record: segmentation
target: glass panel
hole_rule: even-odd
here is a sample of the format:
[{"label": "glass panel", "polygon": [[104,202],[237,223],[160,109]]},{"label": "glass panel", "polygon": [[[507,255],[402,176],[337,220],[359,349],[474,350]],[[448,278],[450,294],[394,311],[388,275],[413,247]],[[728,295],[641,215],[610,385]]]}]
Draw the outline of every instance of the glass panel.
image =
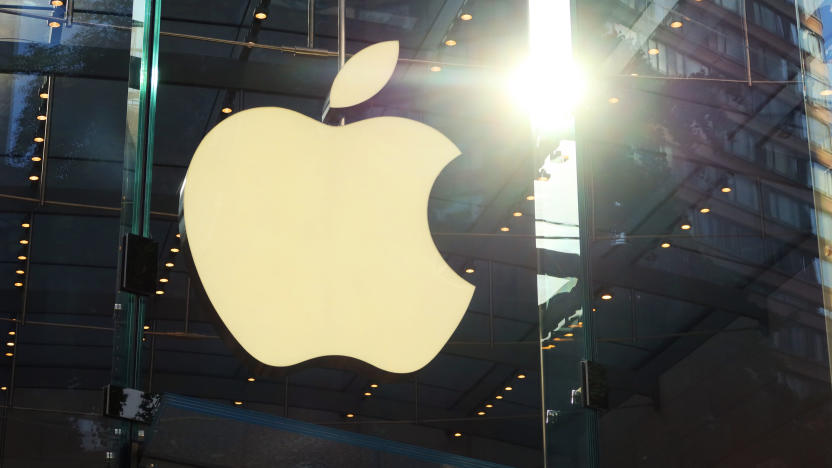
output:
[{"label": "glass panel", "polygon": [[[596,358],[606,369],[610,409],[599,413],[600,466],[782,466],[824,465],[832,454],[822,441],[832,429],[812,416],[828,411],[830,379],[817,232],[819,220],[825,219],[824,200],[811,186],[813,161],[829,146],[828,112],[813,108],[825,102],[826,72],[813,65],[824,49],[816,16],[796,16],[795,2],[783,0],[640,2],[642,11],[670,6],[684,16],[665,14],[647,34],[663,45],[647,59],[661,67],[679,63],[670,50],[688,50],[690,59],[708,66],[705,74],[645,77],[629,67],[642,59],[632,52],[619,60],[618,52],[630,42],[625,34],[599,34],[619,27],[622,1],[578,1],[578,54],[592,69],[593,92],[585,97],[579,144],[592,167],[586,189],[590,194],[591,241],[589,250]],[[682,31],[712,30],[699,49],[662,24],[679,19]],[[747,49],[749,67],[738,67]]]}]

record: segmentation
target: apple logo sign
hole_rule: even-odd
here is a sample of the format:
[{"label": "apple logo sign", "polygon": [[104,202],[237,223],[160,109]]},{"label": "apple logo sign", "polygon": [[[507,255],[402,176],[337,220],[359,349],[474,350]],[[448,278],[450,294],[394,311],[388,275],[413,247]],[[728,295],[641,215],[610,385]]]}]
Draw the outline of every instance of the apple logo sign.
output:
[{"label": "apple logo sign", "polygon": [[[319,357],[338,356],[352,357],[388,372],[407,373],[421,369],[439,353],[461,320],[476,288],[456,274],[437,251],[429,230],[427,213],[430,191],[442,168],[461,153],[455,145],[436,129],[413,120],[396,117],[376,117],[339,126],[327,125],[286,108],[260,107],[239,112],[222,121],[206,134],[195,152],[180,193],[180,228],[184,247],[197,282],[227,331],[246,353],[266,366],[287,367]],[[375,95],[390,80],[398,58],[398,41],[373,44],[354,55],[338,73],[331,88],[330,107],[343,108],[356,105]]]}]

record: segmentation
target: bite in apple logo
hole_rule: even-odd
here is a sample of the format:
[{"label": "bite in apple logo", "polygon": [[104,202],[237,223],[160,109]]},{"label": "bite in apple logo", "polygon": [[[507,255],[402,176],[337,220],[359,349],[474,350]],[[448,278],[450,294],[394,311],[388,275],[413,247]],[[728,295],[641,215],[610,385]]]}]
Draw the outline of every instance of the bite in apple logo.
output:
[{"label": "bite in apple logo", "polygon": [[[433,242],[427,220],[428,198],[435,179],[446,164],[460,154],[458,148],[437,130],[416,121],[395,117],[377,117],[340,126],[327,125],[285,108],[262,107],[243,111],[222,121],[205,136],[193,156],[180,195],[180,228],[186,253],[203,292],[229,334],[254,359],[269,366],[286,367],[324,356],[349,356],[388,372],[405,373],[421,369],[438,354],[462,319],[475,289],[445,263]],[[330,94],[330,107],[351,107],[373,97],[389,81],[398,59],[398,42],[384,42],[367,47],[352,57],[335,77]]]}]

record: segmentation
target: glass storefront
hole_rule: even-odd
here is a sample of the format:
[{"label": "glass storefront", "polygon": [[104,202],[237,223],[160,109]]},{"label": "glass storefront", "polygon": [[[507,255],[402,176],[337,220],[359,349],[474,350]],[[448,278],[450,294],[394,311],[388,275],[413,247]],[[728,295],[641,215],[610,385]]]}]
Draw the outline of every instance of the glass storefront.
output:
[{"label": "glass storefront", "polygon": [[[0,379],[0,465],[9,467],[94,466],[402,466],[541,467],[832,466],[828,315],[832,177],[832,94],[823,27],[832,20],[832,2],[825,0],[270,0],[196,2],[189,0],[25,0],[0,5],[5,152],[0,199],[3,246]],[[409,119],[434,128],[460,149],[434,180],[426,206],[430,237],[448,268],[475,288],[469,306],[440,352],[416,372],[387,372],[351,358],[316,360],[286,367],[264,366],[214,307],[196,270],[182,205],[183,182],[200,143],[219,124],[228,128],[247,109],[279,107],[332,127],[386,116]],[[281,252],[301,251],[301,246],[262,238],[267,226],[313,237],[320,233],[296,219],[347,220],[328,232],[357,232],[354,250],[372,252],[380,243],[366,241],[401,218],[400,205],[336,215],[310,202],[333,171],[362,163],[361,156],[333,145],[319,174],[283,174],[275,161],[303,160],[309,153],[286,154],[294,136],[276,128],[238,134],[266,150],[222,153],[215,220],[237,233],[236,241],[215,248],[229,263],[217,282],[242,290],[282,268]],[[345,246],[317,240],[292,274],[315,279],[301,298],[282,284],[260,286],[246,293],[248,308],[292,315],[286,305],[328,300],[333,314],[351,314],[343,292],[372,282],[344,268]],[[330,88],[338,72],[341,22],[345,59],[376,43],[398,40],[398,62],[386,87],[362,104],[340,111],[329,106]],[[380,309],[393,317],[428,301],[413,273],[424,260],[414,256],[412,232],[395,232],[377,275],[405,290]],[[131,233],[157,242],[152,288],[147,296],[123,291],[123,238]],[[377,173],[387,191],[365,196],[389,202],[420,171],[422,142],[395,152]],[[350,337],[335,315],[313,333],[276,329],[273,335],[313,350]],[[368,337],[383,337],[385,355],[416,353],[415,325],[384,330],[367,323]],[[139,390],[148,398],[136,404],[124,392],[118,418],[105,396],[105,385]],[[227,186],[245,187],[242,216],[223,218]],[[367,191],[373,181],[336,179],[339,187]]]}]

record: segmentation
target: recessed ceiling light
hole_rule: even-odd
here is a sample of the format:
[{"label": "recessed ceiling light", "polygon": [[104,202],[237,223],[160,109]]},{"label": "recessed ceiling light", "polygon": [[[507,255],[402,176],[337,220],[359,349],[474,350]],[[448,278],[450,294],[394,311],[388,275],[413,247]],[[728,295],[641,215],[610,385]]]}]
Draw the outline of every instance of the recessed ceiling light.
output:
[{"label": "recessed ceiling light", "polygon": [[675,29],[680,28],[683,26],[683,22],[677,20],[670,23],[670,27]]},{"label": "recessed ceiling light", "polygon": [[161,278],[160,277],[159,282],[164,283],[170,282],[168,278]]},{"label": "recessed ceiling light", "polygon": [[489,404],[491,403],[487,404],[486,403],[485,408],[493,408],[493,404]]},{"label": "recessed ceiling light", "polygon": [[378,388],[379,386],[379,385],[374,383],[369,385],[371,386],[369,387],[374,388]]},{"label": "recessed ceiling light", "polygon": [[462,433],[458,432],[456,432],[452,435],[455,437],[457,437],[457,438],[462,436]]},{"label": "recessed ceiling light", "polygon": [[166,262],[165,265],[165,267],[170,268],[172,268],[176,265],[172,262]]},{"label": "recessed ceiling light", "polygon": [[162,290],[156,290],[155,293],[157,295],[163,295],[166,293]]},{"label": "recessed ceiling light", "polygon": [[44,121],[47,120],[47,116],[43,114],[41,114],[36,116],[36,119],[40,121]]},{"label": "recessed ceiling light", "polygon": [[22,261],[27,259],[27,257],[23,255],[19,255],[17,258],[17,259]]},{"label": "recessed ceiling light", "polygon": [[511,229],[507,226],[502,226],[501,228],[500,226],[500,231],[505,232],[509,232],[510,230]]},{"label": "recessed ceiling light", "polygon": [[44,140],[44,138],[40,136],[36,136],[38,137],[34,137],[33,141],[39,143],[43,142]]},{"label": "recessed ceiling light", "polygon": [[63,0],[51,0],[51,5],[57,7],[63,6],[64,4]]},{"label": "recessed ceiling light", "polygon": [[177,238],[181,238],[181,234],[179,233],[178,233],[174,236]]},{"label": "recessed ceiling light", "polygon": [[243,404],[243,402],[241,401],[234,401],[233,404],[239,406]]},{"label": "recessed ceiling light", "polygon": [[651,55],[658,55],[659,53],[659,49],[655,48],[651,48],[648,50],[648,54]]},{"label": "recessed ceiling light", "polygon": [[564,337],[572,337],[575,335],[572,333],[568,333],[564,334]]},{"label": "recessed ceiling light", "polygon": [[25,245],[29,244],[29,241],[25,239],[21,239],[19,242],[20,244]]},{"label": "recessed ceiling light", "polygon": [[363,395],[366,396],[372,396],[372,393],[370,392],[364,392]]},{"label": "recessed ceiling light", "polygon": [[9,335],[14,336],[12,335],[16,335],[16,332],[14,331],[9,331],[8,334]]},{"label": "recessed ceiling light", "polygon": [[685,230],[689,230],[691,229],[691,225],[689,224],[682,224],[680,227],[680,229]]},{"label": "recessed ceiling light", "polygon": [[630,76],[634,77],[638,77],[640,75],[637,73],[631,73]]},{"label": "recessed ceiling light", "polygon": [[434,65],[430,67],[430,71],[433,72],[438,72],[442,70],[441,66],[435,65]]},{"label": "recessed ceiling light", "polygon": [[452,47],[456,45],[457,43],[456,41],[452,39],[449,39],[445,41],[445,45],[449,47]]},{"label": "recessed ceiling light", "polygon": [[12,357],[14,354],[12,352],[8,352],[4,354],[6,355],[4,356],[8,357]]},{"label": "recessed ceiling light", "polygon": [[42,161],[42,157],[40,156],[32,156],[31,159],[34,162],[38,162]]},{"label": "recessed ceiling light", "polygon": [[25,272],[24,270],[20,269],[16,270],[15,273],[19,275],[23,275]]},{"label": "recessed ceiling light", "polygon": [[615,97],[612,97],[608,99],[608,102],[611,104],[616,104],[619,102],[619,98]]},{"label": "recessed ceiling light", "polygon": [[0,391],[6,391],[7,389],[7,387],[6,386],[2,386],[1,388],[0,386]]},{"label": "recessed ceiling light", "polygon": [[700,211],[700,213],[706,214],[710,212],[711,210],[708,208],[702,208],[698,211]]},{"label": "recessed ceiling light", "polygon": [[669,242],[665,242],[660,245],[661,248],[667,248],[671,247],[671,244]]},{"label": "recessed ceiling light", "polygon": [[522,373],[521,373],[517,375],[517,378],[520,379],[525,379],[526,377],[526,375]]},{"label": "recessed ceiling light", "polygon": [[819,92],[821,93],[818,93],[822,96],[828,96],[832,95],[832,89],[825,89]]},{"label": "recessed ceiling light", "polygon": [[228,107],[223,107],[221,110],[221,112],[225,114],[229,114],[233,112],[232,108]]},{"label": "recessed ceiling light", "polygon": [[726,187],[722,187],[721,190],[724,193],[728,193],[732,191],[732,189],[731,187],[725,186]]},{"label": "recessed ceiling light", "polygon": [[467,13],[463,13],[460,17],[461,20],[464,21],[468,21],[472,20],[473,16],[471,14]]},{"label": "recessed ceiling light", "polygon": [[347,418],[353,418],[356,416],[352,413],[348,413],[344,416]]},{"label": "recessed ceiling light", "polygon": [[11,341],[6,343],[6,346],[10,347],[14,347],[15,345],[15,343]]},{"label": "recessed ceiling light", "polygon": [[503,399],[503,396],[501,395],[497,395],[496,394],[495,399],[499,400]]},{"label": "recessed ceiling light", "polygon": [[36,175],[32,175],[27,178],[31,181],[35,181],[39,180],[39,176]]},{"label": "recessed ceiling light", "polygon": [[513,390],[514,389],[510,386],[506,386],[504,389],[504,390],[509,391]]},{"label": "recessed ceiling light", "polygon": [[180,252],[180,249],[175,247],[174,247],[169,250],[173,253],[177,253]]},{"label": "recessed ceiling light", "polygon": [[16,287],[22,287],[23,285],[23,283],[21,282],[15,282],[14,285]]},{"label": "recessed ceiling light", "polygon": [[250,377],[246,379],[248,380],[246,381],[251,382],[255,382],[256,379],[254,377]]},{"label": "recessed ceiling light", "polygon": [[41,92],[40,94],[39,92],[39,97],[43,99],[48,99],[48,93],[46,92]]},{"label": "recessed ceiling light", "polygon": [[466,274],[471,274],[475,272],[475,269],[470,267],[469,267],[464,270]]},{"label": "recessed ceiling light", "polygon": [[602,300],[607,300],[607,301],[612,299],[614,297],[609,293],[605,293],[600,296]]},{"label": "recessed ceiling light", "polygon": [[48,21],[48,26],[52,28],[57,28],[61,26],[61,23],[56,21],[50,21],[49,23]]},{"label": "recessed ceiling light", "polygon": [[533,195],[527,195],[526,198],[526,200],[531,201],[535,200],[535,196]]},{"label": "recessed ceiling light", "polygon": [[519,211],[516,211],[512,213],[512,216],[517,217],[522,217],[523,215],[523,213]]},{"label": "recessed ceiling light", "polygon": [[486,415],[486,412],[484,411],[480,411],[476,413],[478,414],[477,415],[481,416]]},{"label": "recessed ceiling light", "polygon": [[29,224],[31,223],[25,222],[21,224],[21,227],[24,228],[28,228],[32,225]]},{"label": "recessed ceiling light", "polygon": [[143,328],[145,330],[149,330],[150,328],[150,326],[148,325],[144,325]]}]

